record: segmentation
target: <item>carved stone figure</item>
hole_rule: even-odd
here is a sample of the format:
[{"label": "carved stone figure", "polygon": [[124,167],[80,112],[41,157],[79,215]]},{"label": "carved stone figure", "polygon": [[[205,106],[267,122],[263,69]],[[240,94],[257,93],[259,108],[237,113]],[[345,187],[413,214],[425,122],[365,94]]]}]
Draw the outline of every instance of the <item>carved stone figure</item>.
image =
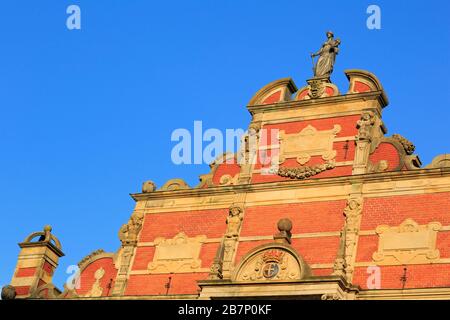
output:
[{"label": "carved stone figure", "polygon": [[353,231],[358,228],[359,217],[362,211],[362,200],[359,198],[351,198],[348,202],[346,207],[344,210],[344,216],[346,217],[346,221],[347,231]]},{"label": "carved stone figure", "polygon": [[227,228],[226,237],[231,238],[238,237],[239,233],[239,229],[242,221],[242,215],[241,217],[242,210],[243,209],[238,206],[234,206],[234,205],[229,208],[229,215],[226,222],[228,227]]},{"label": "carved stone figure", "polygon": [[224,242],[223,239],[217,251],[212,265],[210,269],[210,273],[209,274],[208,279],[213,280],[222,279],[223,277],[222,268],[223,268],[224,248]]},{"label": "carved stone figure", "polygon": [[352,279],[354,270],[354,254],[360,226],[361,216],[363,205],[363,201],[361,197],[351,197],[348,201],[345,210],[344,208],[345,225],[345,229],[343,235],[345,238],[345,248],[343,248],[345,253],[345,273],[349,282]]},{"label": "carved stone figure", "polygon": [[340,233],[340,241],[338,253],[334,263],[333,270],[333,275],[339,275],[343,276],[347,275],[345,273],[347,266],[345,258],[346,240],[346,230],[345,226],[344,226]]},{"label": "carved stone figure", "polygon": [[326,33],[327,39],[318,52],[311,54],[312,59],[313,57],[320,56],[314,68],[314,77],[317,78],[329,77],[333,71],[333,69],[336,57],[339,51],[340,39],[335,40],[333,32],[329,31]]},{"label": "carved stone figure", "polygon": [[121,241],[123,245],[131,243],[136,241],[139,233],[142,227],[143,220],[145,215],[141,212],[134,212],[131,217],[128,223],[123,225],[120,229],[119,234],[119,238]]},{"label": "carved stone figure", "polygon": [[357,125],[358,133],[357,137],[356,137],[358,141],[366,140],[370,140],[370,138],[371,130],[375,123],[375,119],[373,114],[369,112],[366,112],[361,115],[361,119],[357,121]]}]

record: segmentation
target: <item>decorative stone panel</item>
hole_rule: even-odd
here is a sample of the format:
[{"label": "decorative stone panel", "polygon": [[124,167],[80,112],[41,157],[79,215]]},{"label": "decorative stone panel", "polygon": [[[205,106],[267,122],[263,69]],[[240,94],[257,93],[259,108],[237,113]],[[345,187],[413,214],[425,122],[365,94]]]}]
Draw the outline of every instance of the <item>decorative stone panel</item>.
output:
[{"label": "decorative stone panel", "polygon": [[199,257],[202,244],[206,239],[206,236],[202,235],[191,238],[189,238],[185,233],[181,232],[172,239],[158,238],[154,241],[156,249],[153,261],[149,263],[148,267],[149,273],[179,273],[194,272],[201,268],[201,261]]},{"label": "decorative stone panel", "polygon": [[336,150],[333,150],[333,144],[336,134],[341,131],[340,125],[335,124],[332,130],[318,131],[314,126],[309,125],[298,133],[294,134],[286,134],[284,130],[279,131],[280,150],[279,163],[283,163],[288,158],[296,158],[298,163],[302,165],[306,164],[312,156],[322,156],[323,159],[327,161],[334,159],[336,155]]},{"label": "decorative stone panel", "polygon": [[413,219],[407,219],[397,227],[391,227],[387,225],[381,225],[376,228],[376,231],[379,236],[379,241],[378,250],[373,255],[373,260],[380,265],[396,265],[430,263],[440,258],[440,253],[436,246],[437,233],[441,228],[441,223],[437,222],[432,222],[425,225],[418,225]]}]

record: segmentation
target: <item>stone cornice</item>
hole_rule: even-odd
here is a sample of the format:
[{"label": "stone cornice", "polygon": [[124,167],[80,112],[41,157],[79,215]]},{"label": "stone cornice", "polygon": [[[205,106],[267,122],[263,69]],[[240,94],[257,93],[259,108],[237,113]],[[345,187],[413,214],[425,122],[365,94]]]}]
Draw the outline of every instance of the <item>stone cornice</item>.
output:
[{"label": "stone cornice", "polygon": [[266,112],[275,112],[293,108],[298,107],[302,109],[310,108],[314,108],[320,106],[328,104],[333,105],[353,101],[358,101],[377,100],[383,109],[387,104],[387,102],[383,91],[372,91],[374,92],[369,92],[353,94],[349,94],[330,97],[297,101],[293,101],[281,102],[272,104],[260,105],[247,106],[249,112],[253,115],[257,113]]},{"label": "stone cornice", "polygon": [[450,287],[436,287],[434,288],[417,288],[395,289],[391,289],[361,290],[355,299],[360,300],[382,300],[380,299],[389,300],[416,300],[431,299],[436,300],[440,299],[442,300],[446,300],[450,299]]},{"label": "stone cornice", "polygon": [[[289,284],[287,285],[296,284],[302,284],[309,283],[307,284],[319,283],[334,282],[339,284],[343,288],[347,288],[352,287],[347,281],[343,277],[339,276],[330,275],[328,276],[312,276],[306,277],[300,280],[290,280],[274,281],[270,282],[266,281],[241,281],[237,282],[229,279],[211,280],[198,280],[197,282],[200,286],[215,285],[213,286],[220,285],[245,286],[261,285],[282,284]],[[359,288],[353,285],[354,288],[359,290]]]},{"label": "stone cornice", "polygon": [[20,248],[32,248],[45,247],[52,251],[53,252],[59,257],[63,257],[65,255],[64,254],[61,249],[58,248],[53,244],[49,242],[22,242],[18,244]]},{"label": "stone cornice", "polygon": [[276,182],[249,184],[226,186],[211,187],[203,189],[189,189],[169,191],[160,191],[149,193],[141,193],[129,194],[135,201],[152,200],[156,200],[172,198],[182,198],[197,197],[217,195],[232,195],[238,193],[263,192],[273,190],[280,190],[305,187],[317,187],[339,185],[346,184],[383,182],[416,179],[430,178],[447,176],[450,177],[450,167],[448,168],[418,169],[418,170],[388,172],[374,173],[318,179],[298,180],[289,180]]}]

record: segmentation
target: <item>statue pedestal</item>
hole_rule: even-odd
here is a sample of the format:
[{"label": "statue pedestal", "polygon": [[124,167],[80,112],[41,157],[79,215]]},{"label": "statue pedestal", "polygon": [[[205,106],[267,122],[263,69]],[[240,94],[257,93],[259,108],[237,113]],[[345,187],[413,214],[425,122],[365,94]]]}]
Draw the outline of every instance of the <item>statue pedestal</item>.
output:
[{"label": "statue pedestal", "polygon": [[325,93],[325,85],[331,83],[330,78],[328,77],[316,77],[318,78],[314,78],[307,80],[307,82],[309,86],[309,97],[313,99],[322,97]]},{"label": "statue pedestal", "polygon": [[330,77],[328,76],[325,76],[321,77],[314,77],[305,81],[309,84],[311,83],[309,82],[319,81],[325,83],[331,83]]},{"label": "statue pedestal", "polygon": [[322,98],[339,95],[339,91],[337,87],[332,83],[329,76],[323,77],[316,77],[306,80],[308,85],[299,90],[297,94],[298,100],[313,99]]}]

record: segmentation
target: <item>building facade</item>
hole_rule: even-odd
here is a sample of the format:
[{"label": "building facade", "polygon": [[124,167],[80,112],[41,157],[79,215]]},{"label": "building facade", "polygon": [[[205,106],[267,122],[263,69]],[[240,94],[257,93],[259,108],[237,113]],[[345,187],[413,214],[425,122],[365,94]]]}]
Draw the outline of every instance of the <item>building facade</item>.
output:
[{"label": "building facade", "polygon": [[235,154],[225,153],[210,165],[210,172],[201,176],[199,185],[190,188],[182,179],[172,179],[158,189],[152,181],[144,182],[141,193],[131,195],[137,203],[129,221],[118,230],[122,246],[115,252],[94,251],[79,262],[80,274],[75,287],[56,288],[52,283],[52,275],[63,253],[59,242],[47,225],[42,232],[33,233],[20,244],[21,250],[10,286],[3,288],[3,298],[116,299],[259,299],[446,299],[450,298],[450,154],[437,156],[430,164],[423,166],[414,151],[414,145],[399,134],[387,135],[387,129],[382,119],[383,110],[388,104],[388,99],[377,76],[362,70],[346,70],[349,88],[343,93],[327,77],[308,79],[307,85],[299,89],[291,78],[277,80],[260,89],[249,102],[248,109],[252,117],[247,133],[243,136],[240,150]]}]

